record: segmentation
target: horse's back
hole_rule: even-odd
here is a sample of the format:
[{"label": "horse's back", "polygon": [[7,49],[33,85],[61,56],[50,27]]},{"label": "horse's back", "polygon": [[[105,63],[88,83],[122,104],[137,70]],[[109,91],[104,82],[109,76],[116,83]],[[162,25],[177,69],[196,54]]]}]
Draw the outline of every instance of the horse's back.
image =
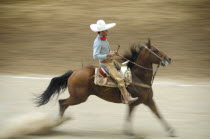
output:
[{"label": "horse's back", "polygon": [[74,83],[79,84],[77,83],[82,84],[83,84],[89,81],[92,76],[93,78],[95,67],[93,66],[88,66],[75,70],[74,71],[71,76],[70,76],[68,80],[68,84],[76,84]]},{"label": "horse's back", "polygon": [[88,93],[92,93],[89,90],[91,85],[93,81],[92,81],[93,79],[95,68],[94,66],[88,66],[75,70],[74,71],[70,77],[69,76],[68,83],[68,89],[70,93],[71,91],[71,95],[77,95],[75,94],[79,95],[77,94],[84,95],[91,95]]},{"label": "horse's back", "polygon": [[121,103],[121,93],[120,93],[118,88],[110,88],[102,86],[95,85],[94,82],[94,78],[95,70],[96,66],[88,66],[74,71],[68,80],[68,88],[71,96],[74,96],[82,98],[87,98],[87,96],[91,95],[95,95],[107,101],[117,103]]}]

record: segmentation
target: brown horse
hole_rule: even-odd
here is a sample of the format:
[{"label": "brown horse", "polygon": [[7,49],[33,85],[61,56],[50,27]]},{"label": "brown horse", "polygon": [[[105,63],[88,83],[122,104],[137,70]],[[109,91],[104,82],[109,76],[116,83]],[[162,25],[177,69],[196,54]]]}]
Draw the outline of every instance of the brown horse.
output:
[{"label": "brown horse", "polygon": [[[165,54],[150,44],[150,39],[146,45],[147,46],[139,46],[131,47],[131,53],[123,56],[131,61],[128,65],[131,69],[132,74],[133,82],[142,83],[146,84],[151,86],[151,88],[145,88],[133,85],[128,86],[128,90],[133,97],[138,97],[138,100],[131,104],[129,104],[129,108],[126,123],[126,128],[125,133],[129,134],[133,134],[131,127],[131,122],[132,114],[134,107],[142,103],[148,106],[152,111],[159,119],[165,128],[170,134],[170,136],[173,136],[174,132],[173,128],[165,121],[158,111],[154,101],[153,96],[152,83],[151,83],[153,76],[153,70],[152,64],[160,64],[164,66],[171,63],[171,59]],[[70,94],[69,98],[65,99],[59,100],[60,110],[60,116],[62,117],[66,109],[70,106],[79,104],[85,102],[90,95],[95,95],[107,101],[117,103],[122,103],[121,94],[118,88],[109,88],[101,86],[95,85],[93,77],[95,68],[94,66],[88,66],[77,70],[70,71],[61,76],[53,78],[50,83],[48,87],[44,92],[44,93],[39,96],[37,102],[38,106],[44,105],[49,101],[51,97],[63,91],[68,87],[69,94]],[[132,64],[135,62],[137,64]]]}]

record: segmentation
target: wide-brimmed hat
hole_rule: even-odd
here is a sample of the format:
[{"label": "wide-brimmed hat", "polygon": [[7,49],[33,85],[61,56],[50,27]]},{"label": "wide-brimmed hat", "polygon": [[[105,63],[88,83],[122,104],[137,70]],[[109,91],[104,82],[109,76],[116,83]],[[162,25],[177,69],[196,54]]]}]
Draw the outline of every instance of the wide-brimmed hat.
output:
[{"label": "wide-brimmed hat", "polygon": [[96,24],[91,24],[90,27],[93,32],[98,32],[106,30],[113,28],[116,24],[117,23],[114,23],[106,24],[104,20],[98,20]]}]

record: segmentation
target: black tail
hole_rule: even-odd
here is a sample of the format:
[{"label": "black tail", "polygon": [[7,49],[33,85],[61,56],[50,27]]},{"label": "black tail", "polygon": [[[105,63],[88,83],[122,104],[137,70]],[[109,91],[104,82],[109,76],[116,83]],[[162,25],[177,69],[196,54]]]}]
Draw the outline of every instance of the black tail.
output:
[{"label": "black tail", "polygon": [[49,102],[47,101],[49,101],[51,97],[56,96],[54,95],[61,93],[59,92],[64,92],[67,87],[68,78],[70,77],[73,72],[74,71],[70,71],[68,72],[63,75],[58,77],[54,77],[51,81],[48,87],[44,92],[44,93],[37,97],[36,99],[36,103],[38,107],[47,103]]}]

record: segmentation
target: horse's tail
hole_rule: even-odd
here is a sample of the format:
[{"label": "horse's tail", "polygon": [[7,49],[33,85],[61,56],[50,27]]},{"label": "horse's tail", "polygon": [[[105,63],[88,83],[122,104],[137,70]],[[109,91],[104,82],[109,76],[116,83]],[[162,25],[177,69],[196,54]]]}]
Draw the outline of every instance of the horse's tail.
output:
[{"label": "horse's tail", "polygon": [[42,94],[36,98],[36,102],[34,103],[36,103],[38,107],[45,104],[49,102],[50,98],[56,95],[57,94],[59,95],[60,92],[64,92],[67,87],[68,79],[71,75],[73,72],[74,71],[70,71],[68,72],[67,72],[63,75],[58,77],[54,77],[51,81],[49,85],[45,91],[42,93],[44,94]]}]

